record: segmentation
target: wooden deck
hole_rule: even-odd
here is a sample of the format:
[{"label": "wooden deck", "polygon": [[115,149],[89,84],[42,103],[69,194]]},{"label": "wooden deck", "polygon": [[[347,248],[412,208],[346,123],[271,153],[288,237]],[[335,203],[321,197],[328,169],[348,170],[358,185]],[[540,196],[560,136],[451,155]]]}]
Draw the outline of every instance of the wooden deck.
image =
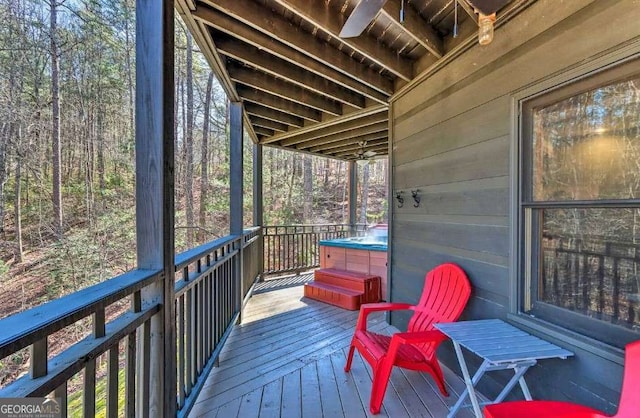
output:
[{"label": "wooden deck", "polygon": [[[221,355],[219,367],[212,371],[189,417],[262,417],[344,417],[348,418],[370,416],[368,405],[371,382],[371,370],[356,353],[351,373],[344,373],[345,358],[357,317],[357,312],[348,311],[303,298],[303,282],[312,279],[309,275],[262,282],[247,305],[242,322],[231,334]],[[446,417],[448,406],[453,403],[464,386],[461,379],[445,368],[445,374],[452,396],[443,399],[429,375],[398,369],[394,370],[379,417]],[[389,333],[396,331],[379,315],[370,319],[370,327],[378,332]],[[473,416],[467,409],[456,415],[461,418]]]}]

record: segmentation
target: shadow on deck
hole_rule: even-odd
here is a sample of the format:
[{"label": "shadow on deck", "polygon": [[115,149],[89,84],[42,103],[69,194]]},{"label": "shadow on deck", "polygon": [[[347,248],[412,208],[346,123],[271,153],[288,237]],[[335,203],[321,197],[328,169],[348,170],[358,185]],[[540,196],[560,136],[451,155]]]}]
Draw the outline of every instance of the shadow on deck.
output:
[{"label": "shadow on deck", "polygon": [[[287,417],[358,417],[371,416],[368,410],[369,395],[371,388],[371,370],[356,353],[351,373],[345,373],[343,369],[348,348],[358,313],[341,309],[303,297],[303,283],[311,279],[310,274],[270,280],[260,283],[245,309],[242,324],[235,328],[227,341],[221,354],[219,367],[212,370],[189,417]],[[464,387],[462,380],[445,367],[443,367],[451,395],[448,399],[442,397],[430,377],[417,372],[395,369],[379,417],[446,417],[448,410]],[[397,331],[385,322],[382,315],[370,316],[369,327],[380,333],[391,333]],[[456,416],[462,418],[473,416],[469,410],[462,410]]]}]

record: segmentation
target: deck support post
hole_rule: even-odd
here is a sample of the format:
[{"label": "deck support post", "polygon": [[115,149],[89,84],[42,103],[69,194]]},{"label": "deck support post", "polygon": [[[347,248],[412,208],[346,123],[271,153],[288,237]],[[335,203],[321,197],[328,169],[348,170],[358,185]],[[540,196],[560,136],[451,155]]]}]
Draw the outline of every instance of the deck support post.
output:
[{"label": "deck support post", "polygon": [[230,155],[229,159],[230,163],[230,234],[239,236],[239,256],[234,266],[236,278],[236,294],[234,295],[237,312],[241,314],[244,291],[243,268],[243,168],[243,108],[241,102],[231,102],[229,110],[230,120]]},{"label": "deck support post", "polygon": [[348,170],[348,186],[349,196],[348,194],[349,218],[350,232],[353,237],[356,233],[356,221],[357,217],[356,213],[357,201],[357,161],[349,161]]},{"label": "deck support post", "polygon": [[263,194],[263,145],[259,144],[254,144],[253,147],[253,225],[261,227],[260,234],[258,241],[258,271],[261,282],[263,280],[264,262],[264,257],[263,252],[264,247],[263,236],[263,232],[262,228],[264,223]]},{"label": "deck support post", "polygon": [[[162,270],[162,279],[142,290],[142,306],[161,304],[162,308],[150,321],[150,338],[139,343],[139,364],[149,365],[149,369],[142,372],[150,377],[147,388],[141,376],[137,384],[136,416],[171,417],[176,416],[176,341],[174,295],[174,130],[174,0],[136,0],[136,119],[135,123],[136,155],[136,217],[137,263],[139,269]],[[149,402],[148,409],[141,406],[147,398]]]}]

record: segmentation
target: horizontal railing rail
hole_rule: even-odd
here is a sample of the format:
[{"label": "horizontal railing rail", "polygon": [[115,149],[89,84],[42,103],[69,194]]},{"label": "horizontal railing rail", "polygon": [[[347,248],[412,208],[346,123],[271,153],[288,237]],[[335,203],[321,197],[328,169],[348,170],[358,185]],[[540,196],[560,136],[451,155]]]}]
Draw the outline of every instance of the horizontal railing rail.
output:
[{"label": "horizontal railing rail", "polygon": [[363,235],[366,231],[366,225],[358,224],[353,227],[347,224],[313,224],[309,225],[273,225],[263,227],[264,245],[264,274],[292,272],[298,272],[314,268],[319,266],[319,241],[321,240]]}]

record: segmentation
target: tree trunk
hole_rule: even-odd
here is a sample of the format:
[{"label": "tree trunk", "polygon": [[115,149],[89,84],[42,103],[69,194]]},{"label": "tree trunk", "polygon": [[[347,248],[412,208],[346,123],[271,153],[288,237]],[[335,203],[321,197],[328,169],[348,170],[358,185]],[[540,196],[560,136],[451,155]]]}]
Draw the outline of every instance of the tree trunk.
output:
[{"label": "tree trunk", "polygon": [[209,184],[208,179],[208,155],[209,151],[208,147],[209,133],[210,126],[209,125],[213,78],[213,72],[210,72],[207,83],[206,93],[204,105],[203,126],[201,153],[201,168],[200,191],[199,214],[199,224],[200,228],[198,231],[197,238],[198,242],[203,243],[205,240],[205,236],[204,232],[206,228],[206,199],[208,195],[208,188]]},{"label": "tree trunk", "polygon": [[59,63],[57,37],[57,5],[56,0],[50,0],[50,42],[51,48],[50,52],[51,64],[52,117],[52,168],[53,172],[52,187],[53,223],[54,232],[58,238],[62,238],[63,228],[62,198],[61,191],[61,155],[60,144],[61,140],[60,123],[59,71]]},{"label": "tree trunk", "polygon": [[303,162],[304,166],[304,195],[303,218],[303,223],[312,223],[313,197],[313,161],[311,156],[306,155]]},{"label": "tree trunk", "polygon": [[185,193],[187,233],[186,245],[190,248],[193,246],[194,238],[194,232],[193,227],[196,225],[194,219],[193,184],[193,166],[194,162],[193,147],[193,134],[194,114],[193,109],[194,105],[193,90],[193,58],[192,53],[193,43],[191,33],[187,30],[187,49],[186,53],[187,77],[186,83],[187,85],[187,104],[185,150]]},{"label": "tree trunk", "polygon": [[291,215],[293,211],[291,209],[292,205],[293,189],[294,181],[296,173],[296,165],[298,153],[291,153],[291,161],[292,161],[290,174],[291,173],[290,181],[288,187],[287,197],[286,201],[287,223],[291,223],[292,219]]},{"label": "tree trunk", "polygon": [[366,160],[363,170],[362,188],[361,203],[361,208],[359,224],[367,224],[367,206],[369,191],[369,185],[370,163]]},{"label": "tree trunk", "polygon": [[21,215],[21,172],[22,158],[18,153],[16,157],[15,182],[14,210],[15,236],[15,259],[16,263],[21,263],[23,259],[23,245],[22,238]]},{"label": "tree trunk", "polygon": [[129,0],[124,0],[123,3],[124,8],[125,30],[125,57],[127,81],[127,85],[129,96],[128,106],[129,120],[129,134],[127,137],[131,143],[127,144],[127,149],[133,150],[134,148],[133,144],[135,140],[134,136],[135,130],[134,112],[135,106],[134,102],[135,98],[134,89],[134,82],[133,78],[135,71],[132,62],[132,52],[131,52],[133,45],[132,39],[133,37],[131,33],[132,11],[129,7]]},{"label": "tree trunk", "polygon": [[10,123],[2,123],[2,129],[0,129],[0,164],[0,233],[4,232],[5,205],[4,204],[4,189],[7,179],[7,170],[6,166],[7,150],[7,144],[9,139],[8,135]]}]

